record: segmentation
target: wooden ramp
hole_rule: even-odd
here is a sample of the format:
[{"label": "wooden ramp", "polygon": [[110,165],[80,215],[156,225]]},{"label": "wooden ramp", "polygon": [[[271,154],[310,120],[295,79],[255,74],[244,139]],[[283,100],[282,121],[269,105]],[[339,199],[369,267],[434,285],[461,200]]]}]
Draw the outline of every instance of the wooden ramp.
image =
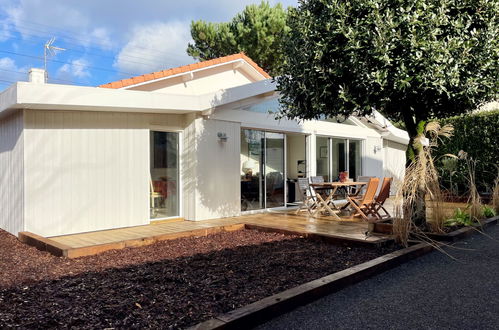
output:
[{"label": "wooden ramp", "polygon": [[359,244],[376,245],[383,244],[391,238],[387,236],[366,236],[368,224],[360,221],[335,221],[325,218],[314,218],[287,212],[270,212],[258,214],[201,221],[181,221],[91,232],[53,237],[42,237],[29,232],[19,233],[19,239],[26,243],[59,256],[64,256],[72,258],[100,253],[108,250],[147,245],[160,241],[184,237],[203,236],[224,231],[238,230],[246,228],[308,235],[323,236],[334,241],[347,244]]}]

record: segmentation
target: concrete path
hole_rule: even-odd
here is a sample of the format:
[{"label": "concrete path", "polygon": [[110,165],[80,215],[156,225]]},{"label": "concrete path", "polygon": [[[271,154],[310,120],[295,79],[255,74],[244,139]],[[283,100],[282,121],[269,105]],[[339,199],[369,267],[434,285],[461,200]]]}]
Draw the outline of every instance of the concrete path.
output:
[{"label": "concrete path", "polygon": [[455,244],[456,247],[474,250],[462,250],[447,248],[448,252],[459,260],[453,260],[439,252],[434,252],[365,281],[295,310],[263,325],[259,329],[440,329],[499,329],[499,224],[487,230],[492,239],[479,234]]}]

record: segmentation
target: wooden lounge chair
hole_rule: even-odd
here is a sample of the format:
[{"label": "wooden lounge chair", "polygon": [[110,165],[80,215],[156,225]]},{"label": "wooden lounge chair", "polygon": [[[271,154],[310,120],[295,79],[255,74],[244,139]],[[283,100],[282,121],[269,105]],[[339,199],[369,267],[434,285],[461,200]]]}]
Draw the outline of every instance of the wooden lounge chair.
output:
[{"label": "wooden lounge chair", "polygon": [[[391,181],[392,183],[393,178],[389,177],[385,177],[384,179],[379,193],[375,200],[374,204],[371,209],[373,215],[377,217],[380,221],[381,220],[385,218],[390,218],[391,216],[387,210],[383,206],[385,202],[389,197],[390,193]],[[382,209],[385,214],[381,216],[380,212]]]},{"label": "wooden lounge chair", "polygon": [[[326,190],[322,189],[318,189],[309,186],[309,188],[311,192],[314,196],[318,193],[324,198],[325,198],[327,194]],[[310,182],[311,184],[318,183],[324,183],[324,177],[322,176],[314,176],[310,177]]]},{"label": "wooden lounge chair", "polygon": [[[347,195],[347,199],[352,207],[356,211],[355,215],[359,215],[366,221],[372,221],[368,216],[373,214],[373,208],[375,201],[375,197],[376,193],[379,183],[379,178],[371,178],[367,184],[366,193],[360,198],[355,198]],[[377,220],[377,217],[374,218]]]},{"label": "wooden lounge chair", "polygon": [[308,211],[308,212],[311,216],[316,207],[316,198],[312,191],[310,186],[309,183],[308,178],[298,178],[298,188],[300,192],[302,198],[302,202],[296,212],[296,214],[304,210]]},{"label": "wooden lounge chair", "polygon": [[[365,192],[366,186],[361,186],[357,188],[352,193],[353,196],[357,196],[362,194]],[[370,179],[375,177],[373,176],[358,176],[356,181],[359,182],[369,182]]]}]

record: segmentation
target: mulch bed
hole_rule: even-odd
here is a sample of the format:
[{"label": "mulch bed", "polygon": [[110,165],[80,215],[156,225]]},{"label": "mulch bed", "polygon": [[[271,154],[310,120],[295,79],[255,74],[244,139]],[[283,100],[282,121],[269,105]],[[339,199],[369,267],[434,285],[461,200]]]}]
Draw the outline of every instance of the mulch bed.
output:
[{"label": "mulch bed", "polygon": [[197,238],[186,238],[162,242],[143,247],[111,251],[99,255],[73,259],[57,258],[21,243],[13,236],[0,230],[0,327],[41,328],[75,327],[80,328],[105,328],[109,327],[128,328],[183,328],[197,323],[306,282],[369,260],[392,251],[388,248],[378,249],[338,246],[322,242],[308,240],[298,236],[267,233],[249,230],[242,230]]}]

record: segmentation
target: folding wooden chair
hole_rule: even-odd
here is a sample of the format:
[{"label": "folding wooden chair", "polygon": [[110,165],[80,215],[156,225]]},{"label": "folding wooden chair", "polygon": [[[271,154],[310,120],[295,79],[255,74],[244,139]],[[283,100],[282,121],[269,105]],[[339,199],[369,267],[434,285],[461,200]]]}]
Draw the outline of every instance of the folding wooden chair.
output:
[{"label": "folding wooden chair", "polygon": [[359,215],[366,221],[370,221],[368,215],[373,214],[373,206],[375,202],[375,197],[376,193],[379,183],[379,178],[371,178],[367,184],[366,193],[360,198],[355,198],[347,195],[347,200],[349,201],[351,206],[355,209],[356,213],[355,215]]},{"label": "folding wooden chair", "polygon": [[308,178],[298,178],[298,188],[302,197],[302,202],[296,212],[296,214],[304,210],[308,211],[308,212],[311,216],[316,207],[316,198],[314,194],[312,193],[308,180]]},{"label": "folding wooden chair", "polygon": [[[392,183],[393,178],[389,177],[385,177],[384,179],[379,193],[375,200],[374,204],[371,209],[372,210],[372,214],[378,218],[380,221],[384,218],[390,218],[391,216],[387,210],[383,206],[385,202],[389,197],[390,193],[391,181]],[[383,210],[385,214],[383,215],[380,214],[380,210]]]}]

